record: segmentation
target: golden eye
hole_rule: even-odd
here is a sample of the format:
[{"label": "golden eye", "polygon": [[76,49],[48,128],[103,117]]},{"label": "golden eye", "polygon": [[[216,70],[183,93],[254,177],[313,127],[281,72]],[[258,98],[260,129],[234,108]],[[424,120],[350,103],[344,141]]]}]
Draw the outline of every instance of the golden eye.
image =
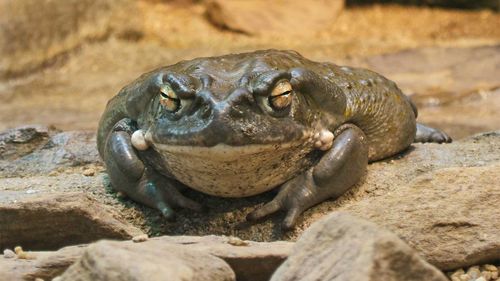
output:
[{"label": "golden eye", "polygon": [[284,109],[291,105],[292,99],[292,87],[289,81],[284,80],[279,82],[278,82],[272,91],[271,94],[268,99],[270,104],[273,109],[280,110]]},{"label": "golden eye", "polygon": [[180,101],[175,93],[170,86],[171,85],[165,84],[167,85],[163,85],[160,89],[160,104],[164,106],[168,111],[173,112],[177,111],[180,107]]}]

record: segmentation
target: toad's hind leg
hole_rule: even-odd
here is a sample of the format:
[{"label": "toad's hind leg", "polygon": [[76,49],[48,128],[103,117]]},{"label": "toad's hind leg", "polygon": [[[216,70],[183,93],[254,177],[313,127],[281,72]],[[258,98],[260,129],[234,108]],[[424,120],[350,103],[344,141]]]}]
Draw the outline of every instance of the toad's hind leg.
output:
[{"label": "toad's hind leg", "polygon": [[444,143],[448,143],[452,142],[452,139],[444,132],[438,129],[433,128],[422,124],[421,123],[417,123],[417,128],[415,137],[414,142],[419,142],[424,143],[429,142]]},{"label": "toad's hind leg", "polygon": [[270,202],[249,214],[247,219],[252,220],[256,220],[275,212],[279,210],[286,210],[287,214],[281,226],[285,229],[289,229],[293,227],[298,217],[301,213],[309,208],[330,198],[336,198],[340,196],[361,179],[366,172],[368,161],[368,150],[364,133],[357,127],[353,125],[344,125],[341,129],[336,131],[332,146],[322,157],[317,165],[283,184],[277,196]]},{"label": "toad's hind leg", "polygon": [[185,197],[177,190],[176,186],[177,182],[160,174],[151,167],[144,163],[139,157],[131,142],[131,135],[134,130],[131,120],[127,119],[123,119],[115,125],[106,142],[104,157],[106,168],[112,184],[113,188],[126,194],[133,200],[144,204],[150,207],[158,209],[168,219],[173,219],[174,215],[173,206],[177,206],[195,210],[203,209],[201,205]]}]

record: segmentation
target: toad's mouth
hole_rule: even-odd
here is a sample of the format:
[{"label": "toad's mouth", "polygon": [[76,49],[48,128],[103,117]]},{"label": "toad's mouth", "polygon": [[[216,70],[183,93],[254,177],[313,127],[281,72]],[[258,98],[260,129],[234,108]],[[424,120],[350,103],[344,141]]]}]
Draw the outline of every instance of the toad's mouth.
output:
[{"label": "toad's mouth", "polygon": [[307,168],[310,163],[307,156],[313,149],[313,145],[306,141],[295,141],[290,143],[235,146],[220,144],[210,147],[182,146],[159,144],[153,144],[153,149],[161,155],[163,167],[178,180],[188,186],[199,191],[212,195],[224,197],[246,197],[264,192],[285,182]]},{"label": "toad's mouth", "polygon": [[174,154],[180,157],[189,157],[215,161],[232,161],[240,159],[243,157],[254,156],[266,153],[277,153],[284,150],[294,150],[298,147],[304,145],[304,140],[277,144],[251,144],[240,146],[234,146],[222,143],[209,147],[199,146],[177,145],[161,144],[153,143],[153,149],[161,154]]}]

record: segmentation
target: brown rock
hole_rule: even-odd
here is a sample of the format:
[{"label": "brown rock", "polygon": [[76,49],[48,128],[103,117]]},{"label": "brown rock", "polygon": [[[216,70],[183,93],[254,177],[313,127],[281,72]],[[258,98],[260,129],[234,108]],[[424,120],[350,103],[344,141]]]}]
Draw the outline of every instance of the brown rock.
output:
[{"label": "brown rock", "polygon": [[95,169],[91,168],[88,168],[86,169],[81,173],[85,176],[94,176],[96,172]]},{"label": "brown rock", "polygon": [[500,129],[498,125],[500,121],[496,113],[500,107],[500,66],[500,45],[463,48],[447,48],[433,47],[414,49],[370,57],[364,60],[360,65],[379,72],[396,82],[406,94],[410,95],[417,104],[419,109],[419,121],[444,129],[455,139],[461,138],[482,132]]},{"label": "brown rock", "polygon": [[45,280],[50,280],[55,277],[61,275],[64,271],[81,257],[85,249],[86,245],[80,245],[78,246],[73,246],[65,247],[55,252],[34,253],[38,256],[36,261],[33,263],[33,267],[27,272],[23,274],[23,278],[29,280],[36,278],[41,278]]},{"label": "brown rock", "polygon": [[32,71],[49,64],[66,53],[79,47],[85,42],[107,38],[110,33],[130,28],[130,21],[127,22],[122,13],[131,10],[133,1],[123,0],[118,1],[108,0],[58,0],[54,1],[44,0],[37,1],[23,0],[6,0],[0,2],[0,42],[9,42],[0,44],[0,78],[19,75]]},{"label": "brown rock", "polygon": [[164,242],[180,244],[190,251],[197,250],[205,253],[209,253],[222,259],[228,263],[236,274],[237,280],[242,281],[263,281],[268,280],[276,269],[288,256],[294,243],[284,241],[268,242],[264,242],[242,241],[235,246],[234,237],[217,236],[211,236],[165,236],[153,239]]},{"label": "brown rock", "polygon": [[[0,256],[0,280],[15,280],[15,281],[19,280],[23,280],[24,274],[28,272],[34,268],[35,260],[27,260],[13,259],[11,258],[7,259]],[[34,279],[29,279],[32,280]]]},{"label": "brown rock", "polygon": [[90,280],[94,281],[105,280],[167,280],[225,280],[236,280],[234,273],[228,264],[221,259],[206,253],[192,249],[188,251],[182,246],[152,240],[142,243],[131,243],[103,241],[90,245],[79,260],[61,275],[61,281],[68,280],[77,281]]},{"label": "brown rock", "polygon": [[298,240],[290,256],[278,269],[272,277],[271,281],[286,280],[355,280],[359,281],[368,280],[404,280],[408,281],[425,280],[446,281],[446,277],[437,269],[429,264],[394,234],[378,227],[373,223],[359,219],[343,212],[337,212],[313,224]]},{"label": "brown rock", "polygon": [[498,65],[500,61],[500,45],[465,48],[444,48],[432,47],[407,50],[394,53],[375,56],[366,59],[365,66],[383,74],[395,81],[402,90],[408,94],[420,105],[439,105],[446,104],[468,95],[473,94],[479,90],[489,90],[497,88],[500,84],[498,77],[500,72]]},{"label": "brown rock", "polygon": [[289,0],[268,1],[262,0],[211,0],[206,2],[206,14],[211,23],[219,27],[233,31],[249,34],[262,34],[271,33],[284,35],[285,34],[298,34],[307,32],[316,31],[323,29],[336,20],[338,14],[342,11],[344,4],[344,0],[315,0],[311,1]]},{"label": "brown rock", "polygon": [[[59,133],[49,130],[45,131],[44,127],[36,126],[24,126],[3,132],[0,136],[0,177],[6,177],[10,178],[20,176],[47,174],[61,168],[66,168],[91,164],[100,164],[101,162],[95,146],[95,132],[85,131],[72,131]],[[4,149],[2,154],[2,142]]]},{"label": "brown rock", "polygon": [[0,258],[0,280],[35,280],[36,278],[40,278],[44,280],[49,280],[61,274],[80,257],[82,256],[85,245],[73,246],[63,248],[55,252],[30,252],[37,259],[10,259]]},{"label": "brown rock", "polygon": [[28,199],[14,203],[0,203],[0,248],[12,248],[17,245],[22,245],[25,249],[34,250],[45,250],[56,249],[68,245],[87,243],[105,238],[114,239],[129,239],[142,233],[141,231],[127,223],[117,219],[117,214],[102,204],[83,193],[75,193],[44,195],[34,199]]},{"label": "brown rock", "polygon": [[[244,241],[244,247],[240,244],[236,246],[232,244],[234,237],[216,236],[205,236],[201,237],[193,236],[162,236],[143,241],[143,243],[151,243],[171,244],[177,246],[181,246],[184,251],[189,252],[197,251],[215,256],[224,260],[232,269],[235,273],[238,280],[243,281],[247,280],[260,281],[269,280],[272,274],[276,269],[288,256],[294,243],[284,241],[274,242],[262,242]],[[14,280],[23,278],[30,280],[37,278],[42,278],[48,280],[61,274],[71,265],[83,255],[86,245],[66,247],[54,252],[32,252],[37,258],[34,262],[30,263],[24,261],[12,259],[0,259],[0,268],[5,268],[17,276]]]},{"label": "brown rock", "polygon": [[384,226],[393,231],[400,237],[421,253],[426,260],[443,270],[448,270],[500,259],[500,221],[498,217],[498,211],[494,206],[500,206],[500,163],[496,163],[477,167],[452,167],[430,172],[417,177],[406,185],[400,186],[392,192],[357,203],[344,209]]},{"label": "brown rock", "polygon": [[142,235],[134,236],[132,239],[133,242],[135,243],[139,243],[147,241],[149,238],[150,237],[146,234],[140,234]]},{"label": "brown rock", "polygon": [[38,125],[28,125],[12,129],[7,130],[0,133],[0,160],[10,160],[18,158],[28,154],[32,152],[42,144],[46,143],[49,136],[49,128]]}]

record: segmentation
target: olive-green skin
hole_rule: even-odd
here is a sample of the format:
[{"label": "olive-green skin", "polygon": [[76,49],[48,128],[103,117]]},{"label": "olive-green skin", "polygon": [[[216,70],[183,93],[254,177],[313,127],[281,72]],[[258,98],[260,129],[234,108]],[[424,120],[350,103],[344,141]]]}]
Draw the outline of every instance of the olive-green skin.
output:
[{"label": "olive-green skin", "polygon": [[[185,185],[213,195],[239,197],[254,195],[281,185],[281,195],[261,209],[251,214],[250,218],[256,219],[280,209],[289,210],[283,226],[291,227],[300,213],[311,206],[331,197],[338,197],[363,176],[368,162],[386,158],[404,150],[414,141],[450,142],[450,138],[440,131],[416,123],[416,108],[393,82],[374,72],[364,69],[338,66],[334,64],[313,62],[292,51],[265,50],[255,52],[189,60],[155,70],[142,76],[121,90],[108,104],[100,122],[97,141],[100,154],[105,161],[114,188],[130,195],[133,199],[159,209],[168,217],[172,214],[171,206],[178,206],[199,209],[197,204],[176,191],[175,185]],[[269,95],[277,82],[287,80],[293,87],[291,106],[278,110],[270,106]],[[169,85],[181,101],[180,108],[173,112],[160,104],[160,89],[165,84]],[[136,149],[130,140],[130,135],[137,130],[142,130],[149,148],[143,151]],[[323,145],[317,144],[322,131],[334,138]]]}]

